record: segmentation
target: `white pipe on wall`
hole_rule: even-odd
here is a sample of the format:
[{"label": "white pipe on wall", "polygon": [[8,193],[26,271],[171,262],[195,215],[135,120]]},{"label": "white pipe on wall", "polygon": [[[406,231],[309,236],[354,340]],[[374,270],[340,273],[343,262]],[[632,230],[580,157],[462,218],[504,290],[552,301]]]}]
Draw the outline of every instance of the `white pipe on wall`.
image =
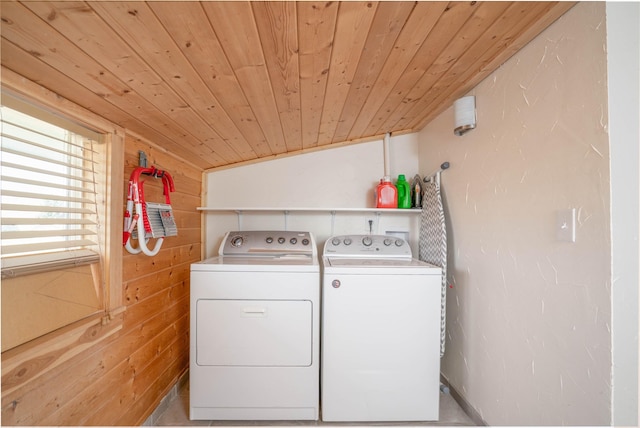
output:
[{"label": "white pipe on wall", "polygon": [[384,160],[384,176],[389,176],[390,178],[389,156],[389,151],[390,133],[386,133],[383,140],[383,148],[384,154],[383,152]]}]

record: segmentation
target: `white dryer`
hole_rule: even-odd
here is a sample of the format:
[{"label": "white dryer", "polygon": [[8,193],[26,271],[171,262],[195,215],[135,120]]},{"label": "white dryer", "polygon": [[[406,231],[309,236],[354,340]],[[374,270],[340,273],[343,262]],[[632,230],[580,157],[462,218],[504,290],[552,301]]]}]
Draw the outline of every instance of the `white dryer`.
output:
[{"label": "white dryer", "polygon": [[391,236],[373,235],[346,235],[329,238],[325,243],[322,261],[322,354],[321,395],[322,421],[434,421],[439,419],[439,405],[441,269],[412,258],[411,249],[405,240]]},{"label": "white dryer", "polygon": [[220,248],[220,255],[191,265],[190,376],[190,418],[209,420],[317,420],[319,415],[319,331],[320,309],[320,273],[315,240],[310,232],[274,231],[235,231],[227,233]]}]

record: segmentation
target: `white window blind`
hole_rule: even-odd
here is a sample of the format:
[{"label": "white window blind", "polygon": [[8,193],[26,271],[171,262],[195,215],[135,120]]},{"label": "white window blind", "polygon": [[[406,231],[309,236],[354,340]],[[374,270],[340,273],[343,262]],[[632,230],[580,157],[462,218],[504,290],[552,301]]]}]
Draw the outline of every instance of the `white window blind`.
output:
[{"label": "white window blind", "polygon": [[96,196],[97,192],[96,175],[98,158],[93,146],[100,143],[77,132],[78,126],[60,126],[60,120],[45,120],[2,105],[0,162],[1,194],[1,242],[2,278],[99,261],[100,253]]}]

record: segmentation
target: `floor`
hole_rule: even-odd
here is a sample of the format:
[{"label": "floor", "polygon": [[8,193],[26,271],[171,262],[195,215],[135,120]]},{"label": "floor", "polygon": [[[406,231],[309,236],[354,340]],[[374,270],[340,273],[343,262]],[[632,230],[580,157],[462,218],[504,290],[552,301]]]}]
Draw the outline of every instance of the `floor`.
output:
[{"label": "floor", "polygon": [[[163,411],[154,418],[153,426],[248,426],[322,426],[337,427],[341,425],[336,423],[325,423],[321,421],[262,421],[258,422],[236,421],[190,421],[188,416],[189,400],[189,391],[188,380],[180,384],[177,391],[163,407]],[[368,426],[439,426],[476,426],[472,420],[463,410],[449,393],[440,393],[440,420],[436,422],[386,423],[367,423]],[[358,424],[342,424],[352,426]]]}]

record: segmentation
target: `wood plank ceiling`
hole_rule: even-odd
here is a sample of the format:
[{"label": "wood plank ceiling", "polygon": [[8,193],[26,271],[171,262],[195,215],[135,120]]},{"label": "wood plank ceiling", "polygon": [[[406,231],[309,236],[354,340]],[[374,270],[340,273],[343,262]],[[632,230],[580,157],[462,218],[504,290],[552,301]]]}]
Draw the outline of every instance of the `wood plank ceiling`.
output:
[{"label": "wood plank ceiling", "polygon": [[463,95],[575,4],[567,2],[401,2],[346,2],[98,1],[78,2],[66,1],[1,2],[1,57],[3,76],[21,75],[156,143],[204,170],[346,143],[380,138],[386,133],[416,132]]}]

